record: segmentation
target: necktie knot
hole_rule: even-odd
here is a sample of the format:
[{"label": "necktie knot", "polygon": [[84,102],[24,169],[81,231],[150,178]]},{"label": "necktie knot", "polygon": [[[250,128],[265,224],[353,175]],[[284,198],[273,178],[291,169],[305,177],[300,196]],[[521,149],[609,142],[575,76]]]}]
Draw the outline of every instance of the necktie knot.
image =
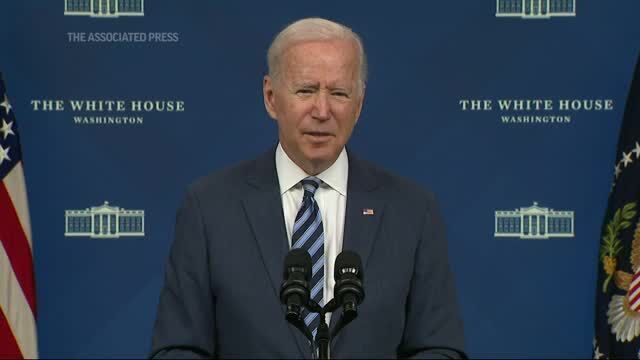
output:
[{"label": "necktie knot", "polygon": [[314,195],[316,191],[319,187],[322,182],[321,180],[316,177],[313,176],[309,176],[301,181],[304,191],[304,196],[307,197],[314,197]]}]

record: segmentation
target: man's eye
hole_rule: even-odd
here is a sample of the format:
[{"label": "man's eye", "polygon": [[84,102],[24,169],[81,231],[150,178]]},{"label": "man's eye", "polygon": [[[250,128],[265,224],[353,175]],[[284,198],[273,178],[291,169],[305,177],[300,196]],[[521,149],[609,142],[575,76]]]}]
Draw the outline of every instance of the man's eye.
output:
[{"label": "man's eye", "polygon": [[343,92],[333,92],[334,97],[335,96],[348,98],[350,96],[347,93]]},{"label": "man's eye", "polygon": [[313,90],[309,89],[301,89],[296,91],[297,94],[312,94],[313,92]]}]

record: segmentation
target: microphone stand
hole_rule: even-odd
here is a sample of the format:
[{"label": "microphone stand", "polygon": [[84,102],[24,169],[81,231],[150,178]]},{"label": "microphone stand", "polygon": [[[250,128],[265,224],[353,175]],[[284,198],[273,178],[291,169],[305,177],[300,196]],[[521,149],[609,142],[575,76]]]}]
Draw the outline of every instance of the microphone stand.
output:
[{"label": "microphone stand", "polygon": [[343,322],[344,316],[340,318],[336,327],[333,332],[330,333],[328,325],[327,326],[325,315],[330,312],[332,313],[341,306],[333,299],[323,307],[314,301],[310,299],[308,304],[308,310],[311,312],[318,313],[320,317],[320,321],[315,338],[312,344],[312,354],[315,359],[315,349],[318,348],[318,355],[317,359],[329,359],[329,349],[331,341],[346,324],[356,317],[352,317],[348,322]]}]

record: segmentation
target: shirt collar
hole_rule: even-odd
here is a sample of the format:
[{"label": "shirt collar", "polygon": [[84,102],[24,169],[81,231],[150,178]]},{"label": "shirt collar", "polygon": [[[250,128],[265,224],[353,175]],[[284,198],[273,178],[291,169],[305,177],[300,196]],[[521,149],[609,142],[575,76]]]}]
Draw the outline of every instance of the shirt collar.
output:
[{"label": "shirt collar", "polygon": [[[309,176],[308,174],[293,162],[283,149],[279,142],[275,154],[276,168],[279,182],[281,195],[300,183],[300,181]],[[346,196],[348,175],[348,157],[344,148],[334,163],[324,171],[316,176],[326,184],[344,196]]]}]

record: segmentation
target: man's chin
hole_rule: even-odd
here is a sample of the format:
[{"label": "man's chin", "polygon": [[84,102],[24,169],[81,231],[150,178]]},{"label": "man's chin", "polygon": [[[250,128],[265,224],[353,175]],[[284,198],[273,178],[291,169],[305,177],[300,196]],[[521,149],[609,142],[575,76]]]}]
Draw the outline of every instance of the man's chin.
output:
[{"label": "man's chin", "polygon": [[327,147],[325,148],[315,148],[311,150],[305,152],[305,156],[308,161],[315,166],[323,167],[327,167],[334,163],[338,156],[340,152],[331,147]]}]

